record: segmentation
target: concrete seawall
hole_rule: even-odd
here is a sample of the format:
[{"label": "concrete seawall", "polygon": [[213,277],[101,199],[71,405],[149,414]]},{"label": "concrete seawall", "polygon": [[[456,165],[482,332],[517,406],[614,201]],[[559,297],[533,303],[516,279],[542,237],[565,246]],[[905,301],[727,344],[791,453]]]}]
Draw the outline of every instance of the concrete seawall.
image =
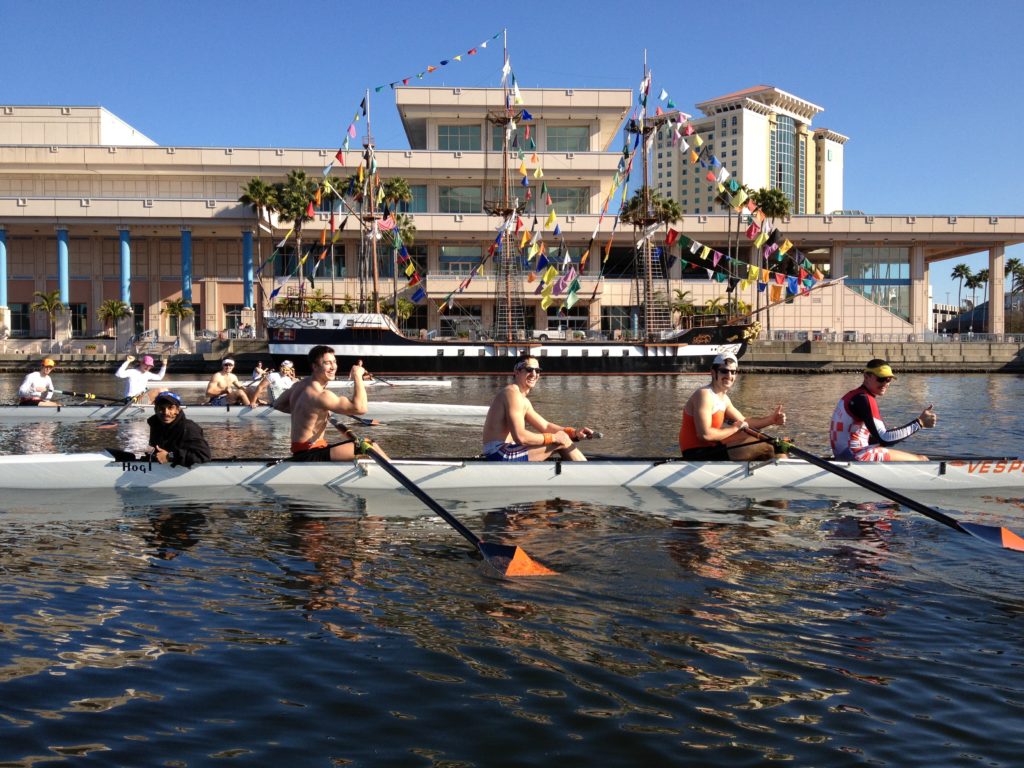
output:
[{"label": "concrete seawall", "polygon": [[[842,342],[810,341],[758,341],[751,344],[742,360],[744,372],[797,373],[825,373],[859,371],[871,358],[884,358],[901,371],[928,372],[971,372],[1024,374],[1024,336],[1020,343],[992,342]],[[270,357],[264,342],[246,340],[217,343],[218,349],[204,354],[170,355],[170,371],[174,373],[211,373],[219,369],[221,358],[230,356],[236,359],[242,372],[247,372],[259,358],[266,361]],[[69,372],[113,372],[125,358],[125,354],[49,354],[58,362],[58,370]],[[25,373],[38,367],[40,354],[8,353],[0,356],[0,373]]]},{"label": "concrete seawall", "polygon": [[859,371],[869,359],[884,358],[899,370],[911,372],[945,372],[1024,373],[1024,343],[988,342],[886,342],[758,341],[750,345],[741,362],[744,371],[822,373]]}]

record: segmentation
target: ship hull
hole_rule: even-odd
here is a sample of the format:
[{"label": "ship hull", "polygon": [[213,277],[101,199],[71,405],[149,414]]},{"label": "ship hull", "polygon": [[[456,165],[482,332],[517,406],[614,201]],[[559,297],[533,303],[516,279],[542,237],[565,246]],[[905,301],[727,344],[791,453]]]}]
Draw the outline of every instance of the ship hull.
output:
[{"label": "ship hull", "polygon": [[471,340],[424,340],[408,338],[378,322],[379,316],[322,314],[299,317],[280,316],[268,320],[269,351],[278,360],[302,358],[316,345],[330,345],[341,360],[360,359],[375,372],[386,374],[439,375],[507,373],[520,355],[527,352],[538,358],[545,373],[564,374],[667,374],[707,370],[716,355],[728,351],[740,358],[746,349],[743,326],[729,325],[691,329],[671,339],[653,342],[597,340],[503,342],[485,339]]}]

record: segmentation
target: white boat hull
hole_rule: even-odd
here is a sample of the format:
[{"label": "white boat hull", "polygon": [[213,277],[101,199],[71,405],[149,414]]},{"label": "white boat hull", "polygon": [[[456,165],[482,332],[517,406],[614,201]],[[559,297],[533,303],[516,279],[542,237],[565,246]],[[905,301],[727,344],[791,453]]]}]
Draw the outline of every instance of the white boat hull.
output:
[{"label": "white boat hull", "polygon": [[[688,462],[680,460],[617,459],[580,462],[497,463],[475,460],[394,460],[394,465],[427,493],[442,492],[449,498],[466,492],[475,496],[485,492],[512,501],[519,492],[558,494],[571,489],[651,489],[683,493],[690,491],[754,492],[784,489],[788,492],[826,494],[856,487],[835,474],[798,459],[783,459],[760,465],[737,462]],[[277,488],[325,487],[355,493],[398,490],[402,487],[371,459],[340,463],[294,463],[286,461],[218,460],[188,470],[142,461],[117,461],[105,453],[0,455],[0,488],[70,490],[142,488],[168,490],[207,487],[258,487]],[[885,488],[903,493],[926,492],[931,494],[967,491],[1024,492],[1024,459],[981,459],[911,463],[836,463],[842,467]]]},{"label": "white boat hull", "polygon": [[[118,421],[145,420],[154,413],[152,406],[107,404],[103,405],[31,406],[0,406],[0,423]],[[395,419],[441,418],[456,419],[481,419],[486,416],[487,406],[439,403],[371,401],[366,418]],[[233,420],[254,422],[287,419],[288,415],[268,407],[188,405],[185,409],[187,417],[199,423],[213,423]]]}]

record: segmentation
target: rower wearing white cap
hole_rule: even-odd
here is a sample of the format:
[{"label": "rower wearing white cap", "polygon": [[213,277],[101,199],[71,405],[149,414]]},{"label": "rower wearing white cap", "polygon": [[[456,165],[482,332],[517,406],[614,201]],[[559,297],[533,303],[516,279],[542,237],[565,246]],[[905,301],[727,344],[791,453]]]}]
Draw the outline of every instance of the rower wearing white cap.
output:
[{"label": "rower wearing white cap", "polygon": [[206,390],[210,405],[236,405],[240,403],[246,406],[250,406],[250,400],[244,388],[234,372],[235,362],[232,358],[225,358],[222,362],[221,370],[212,375]]},{"label": "rower wearing white cap", "polygon": [[149,381],[158,381],[163,379],[167,369],[167,360],[166,356],[161,359],[162,366],[158,373],[153,371],[155,360],[149,355],[143,355],[139,360],[138,368],[128,368],[136,358],[129,354],[125,361],[115,373],[118,378],[127,379],[125,389],[125,398],[130,401],[135,402],[148,392],[148,399],[152,403],[158,393],[154,390],[148,390]]},{"label": "rower wearing white cap", "polygon": [[692,393],[685,406],[679,436],[679,445],[684,459],[699,461],[753,461],[769,459],[774,456],[773,446],[749,436],[744,430],[745,426],[760,429],[773,425],[785,425],[786,416],[781,403],[767,416],[747,419],[732,403],[728,394],[735,383],[738,372],[738,359],[731,353],[722,353],[715,357],[711,367],[711,382]]}]

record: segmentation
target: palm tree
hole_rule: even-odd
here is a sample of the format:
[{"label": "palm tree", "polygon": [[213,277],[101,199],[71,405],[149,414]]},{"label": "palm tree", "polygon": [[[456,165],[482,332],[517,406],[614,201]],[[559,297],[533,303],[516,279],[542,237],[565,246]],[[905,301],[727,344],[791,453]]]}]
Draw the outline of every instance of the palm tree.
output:
[{"label": "palm tree", "polygon": [[[257,223],[256,232],[257,260],[259,267],[263,266],[262,247],[262,236],[261,225],[266,216],[269,224],[269,215],[277,210],[278,204],[276,188],[259,177],[253,177],[242,188],[242,194],[237,201],[250,207],[256,216]],[[259,279],[260,296],[265,299],[263,295],[263,282]],[[260,321],[260,314],[257,310],[257,326]]]},{"label": "palm tree", "polygon": [[1005,261],[1004,270],[1004,276],[1009,278],[1010,303],[1011,309],[1014,305],[1014,298],[1017,288],[1015,279],[1016,271],[1021,267],[1022,263],[1020,259],[1013,257]]},{"label": "palm tree", "polygon": [[259,177],[253,177],[242,188],[242,194],[237,201],[250,207],[256,216],[257,222],[257,259],[261,266],[263,262],[262,255],[262,240],[260,226],[266,216],[269,222],[269,215],[277,210],[278,203],[276,187],[264,181]]},{"label": "palm tree", "polygon": [[309,209],[316,194],[317,188],[316,182],[308,178],[307,174],[301,170],[292,170],[288,174],[285,182],[274,185],[278,208],[277,212],[282,220],[293,223],[296,241],[296,251],[299,262],[298,273],[301,293],[304,277],[301,263],[302,255],[302,227],[305,222],[310,221],[313,217],[309,215]]},{"label": "palm tree", "polygon": [[116,337],[116,325],[118,320],[131,315],[131,308],[126,302],[115,299],[109,299],[102,302],[97,311],[97,319],[104,325],[104,329],[112,328],[113,333]]},{"label": "palm tree", "polygon": [[976,275],[978,287],[983,288],[983,303],[989,299],[988,292],[990,274],[987,268],[979,271]]},{"label": "palm tree", "polygon": [[[393,308],[396,323],[400,322],[397,312],[399,307],[397,281],[398,264],[397,257],[399,245],[411,245],[415,239],[416,229],[412,216],[402,213],[394,213],[395,228],[391,231],[392,241]],[[383,181],[383,198],[386,204],[397,207],[402,203],[411,202],[413,198],[411,190],[406,179],[396,176]]]},{"label": "palm tree", "polygon": [[973,330],[976,318],[975,311],[977,307],[976,298],[976,293],[981,284],[978,274],[973,274],[965,280],[965,285],[971,292],[971,300],[970,298],[971,312],[969,326],[969,330]]},{"label": "palm tree", "polygon": [[666,224],[679,220],[682,216],[682,210],[680,204],[672,198],[663,196],[656,190],[648,189],[648,199],[646,207],[644,204],[643,189],[639,189],[627,203],[620,215],[620,220],[630,223],[636,228],[642,228],[654,223],[661,223]]},{"label": "palm tree", "polygon": [[400,327],[411,317],[415,310],[416,306],[412,301],[403,297],[397,297],[397,302],[386,304],[384,308],[386,312],[393,315],[396,323]]},{"label": "palm tree", "polygon": [[720,296],[712,299],[708,299],[705,303],[703,314],[710,315],[714,315],[721,314],[725,304],[725,298]]},{"label": "palm tree", "polygon": [[180,339],[182,320],[194,314],[191,304],[186,302],[183,298],[176,299],[164,300],[165,307],[160,311],[169,317],[175,319],[176,333],[180,343]]},{"label": "palm tree", "polygon": [[30,309],[37,312],[41,311],[46,313],[48,317],[49,329],[49,339],[55,338],[55,317],[58,312],[64,310],[65,306],[61,300],[59,290],[49,291],[50,292],[38,291],[33,292],[36,299],[31,305]]},{"label": "palm tree", "polygon": [[692,301],[692,292],[679,289],[674,289],[674,298],[670,305],[670,310],[680,316],[680,325],[683,317],[692,317],[695,313],[695,308]]},{"label": "palm tree", "polygon": [[333,309],[330,298],[325,295],[321,289],[316,289],[304,298],[305,312],[314,313],[319,313],[331,311]]},{"label": "palm tree", "polygon": [[[782,190],[776,189],[759,188],[752,196],[755,202],[769,223],[774,226],[777,219],[789,217],[791,210],[791,201]],[[766,330],[770,336],[771,329],[770,314],[770,302],[766,295],[766,316],[765,320]],[[761,268],[768,268],[765,263],[762,249],[759,259]],[[758,303],[760,300],[760,293],[758,293]]]},{"label": "palm tree", "polygon": [[964,302],[962,297],[964,292],[964,284],[971,279],[971,268],[966,264],[957,264],[949,276],[954,280],[959,280],[959,285],[956,289],[956,307],[959,311],[957,317],[956,330],[959,331],[963,330]]}]

